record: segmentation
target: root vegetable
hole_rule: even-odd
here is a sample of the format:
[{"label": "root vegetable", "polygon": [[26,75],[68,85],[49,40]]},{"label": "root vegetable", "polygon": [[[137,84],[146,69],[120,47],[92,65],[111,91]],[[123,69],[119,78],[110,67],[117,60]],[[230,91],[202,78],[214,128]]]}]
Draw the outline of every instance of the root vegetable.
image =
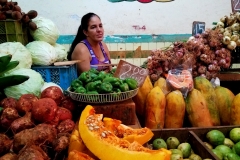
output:
[{"label": "root vegetable", "polygon": [[15,134],[25,129],[29,129],[34,127],[35,126],[32,120],[31,119],[31,112],[27,112],[24,116],[13,121],[11,125],[11,129],[14,134]]},{"label": "root vegetable", "polygon": [[50,160],[50,159],[46,153],[38,146],[34,145],[28,145],[30,146],[25,146],[20,152],[18,155],[18,160],[34,160],[32,159],[41,160]]},{"label": "root vegetable", "polygon": [[57,105],[61,105],[60,104],[64,96],[60,88],[55,86],[51,86],[43,90],[41,94],[41,98],[49,98],[53,99],[56,103]]},{"label": "root vegetable", "polygon": [[0,156],[0,160],[16,160],[17,159],[17,155],[14,153],[8,153],[6,154],[1,157]]},{"label": "root vegetable", "polygon": [[11,145],[12,145],[12,141],[8,136],[4,134],[0,134],[0,155],[2,155],[10,151]]},{"label": "root vegetable", "polygon": [[224,23],[220,21],[216,23],[218,24],[216,26],[220,28],[224,28]]},{"label": "root vegetable", "polygon": [[69,119],[72,119],[72,113],[67,109],[62,107],[58,107],[58,109],[56,115],[57,116],[59,117],[59,122]]},{"label": "root vegetable", "polygon": [[230,43],[231,39],[229,36],[224,36],[223,38],[223,42],[226,46],[227,45]]},{"label": "root vegetable", "polygon": [[53,120],[56,114],[56,112],[58,108],[58,107],[54,100],[50,98],[42,98],[37,101],[33,103],[32,114],[33,119],[40,123],[49,122]]},{"label": "root vegetable", "polygon": [[19,113],[24,115],[27,112],[31,111],[33,105],[33,101],[34,102],[38,101],[38,97],[37,97],[33,94],[25,94],[21,95],[21,96],[18,101],[17,106],[16,108]]},{"label": "root vegetable", "polygon": [[230,41],[230,42],[227,46],[228,49],[233,50],[235,49],[237,45],[235,41]]},{"label": "root vegetable", "polygon": [[48,124],[40,124],[35,127],[30,129],[26,129],[14,135],[13,146],[13,150],[16,152],[20,151],[24,146],[28,144],[42,145],[46,144],[45,145],[53,142],[57,135],[57,132],[55,128]]},{"label": "root vegetable", "polygon": [[54,151],[58,152],[58,153],[66,149],[69,145],[70,140],[69,137],[70,139],[70,134],[60,134],[62,133],[58,134],[57,139],[55,139],[53,143],[53,147]]},{"label": "root vegetable", "polygon": [[75,126],[75,123],[72,121],[74,120],[68,119],[66,120],[65,120],[59,123],[59,126],[58,124],[57,129],[58,133],[71,133]]},{"label": "root vegetable", "polygon": [[61,107],[65,108],[71,111],[71,112],[75,109],[75,105],[73,100],[68,96],[65,96],[62,100],[60,106]]},{"label": "root vegetable", "polygon": [[1,126],[6,129],[8,129],[13,121],[17,119],[18,117],[19,119],[19,116],[17,110],[14,108],[5,108],[3,111],[3,112],[0,119],[1,121]]},{"label": "root vegetable", "polygon": [[0,106],[4,108],[13,107],[11,108],[16,108],[17,104],[17,100],[11,97],[6,97],[8,98],[4,98],[0,103]]}]

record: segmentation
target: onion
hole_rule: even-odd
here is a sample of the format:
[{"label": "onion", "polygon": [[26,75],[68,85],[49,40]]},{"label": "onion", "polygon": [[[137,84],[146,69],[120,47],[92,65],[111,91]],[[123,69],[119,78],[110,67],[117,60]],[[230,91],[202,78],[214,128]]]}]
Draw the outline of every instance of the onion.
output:
[{"label": "onion", "polygon": [[239,31],[240,29],[240,24],[238,23],[234,23],[231,27],[232,31]]},{"label": "onion", "polygon": [[237,47],[235,46],[237,46],[235,41],[230,41],[230,42],[227,46],[228,49],[233,50]]},{"label": "onion", "polygon": [[239,37],[238,35],[232,35],[231,37],[231,41],[236,41],[234,42],[238,41]]},{"label": "onion", "polygon": [[228,36],[224,36],[223,39],[223,43],[226,45],[230,44],[231,38]]},{"label": "onion", "polygon": [[224,28],[224,23],[220,21],[216,23],[218,24],[216,25],[218,29],[219,28]]},{"label": "onion", "polygon": [[239,38],[236,42],[236,45],[239,46],[240,46],[240,40]]},{"label": "onion", "polygon": [[231,37],[232,33],[233,32],[227,31],[226,31],[222,34],[225,36]]},{"label": "onion", "polygon": [[235,17],[232,15],[230,15],[227,19],[227,25],[231,26],[235,21]]},{"label": "onion", "polygon": [[220,18],[220,21],[224,23],[226,22],[227,16],[223,16],[225,17]]}]

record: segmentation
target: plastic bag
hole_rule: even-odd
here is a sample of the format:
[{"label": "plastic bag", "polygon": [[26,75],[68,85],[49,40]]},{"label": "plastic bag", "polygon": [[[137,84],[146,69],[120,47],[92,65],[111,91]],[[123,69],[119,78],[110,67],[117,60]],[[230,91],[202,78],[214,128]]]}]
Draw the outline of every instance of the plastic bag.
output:
[{"label": "plastic bag", "polygon": [[172,69],[168,71],[168,74],[166,78],[168,84],[172,89],[173,90],[177,90],[181,91],[184,97],[186,97],[188,93],[188,92],[192,90],[194,86],[193,84],[193,80],[191,72],[191,70],[185,69]]}]

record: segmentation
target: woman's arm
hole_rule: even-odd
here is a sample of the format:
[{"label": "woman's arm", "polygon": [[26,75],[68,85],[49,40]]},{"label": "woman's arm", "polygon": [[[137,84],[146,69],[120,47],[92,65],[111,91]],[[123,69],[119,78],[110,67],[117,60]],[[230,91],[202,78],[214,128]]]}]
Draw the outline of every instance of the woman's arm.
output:
[{"label": "woman's arm", "polygon": [[81,60],[83,61],[77,64],[78,74],[80,74],[82,72],[90,70],[91,66],[90,68],[90,56],[89,51],[86,46],[86,45],[82,43],[78,43],[80,44],[77,44],[72,54],[72,60]]}]

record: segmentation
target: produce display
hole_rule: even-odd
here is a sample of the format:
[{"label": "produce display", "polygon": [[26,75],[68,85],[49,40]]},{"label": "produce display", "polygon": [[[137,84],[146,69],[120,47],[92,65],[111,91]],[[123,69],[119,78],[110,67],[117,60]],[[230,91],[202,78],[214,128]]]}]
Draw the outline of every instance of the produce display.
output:
[{"label": "produce display", "polygon": [[231,12],[230,16],[223,16],[213,29],[206,29],[203,33],[195,35],[189,38],[186,42],[180,41],[175,42],[167,48],[153,50],[147,61],[145,62],[144,66],[149,69],[150,77],[153,83],[160,77],[165,77],[171,69],[191,69],[193,77],[202,75],[209,79],[216,77],[216,74],[223,69],[228,69],[231,65],[232,57],[231,52],[238,46],[240,46],[239,34],[240,28],[239,24],[240,18],[240,12],[232,13]]},{"label": "produce display", "polygon": [[71,98],[65,96],[60,88],[55,86],[50,86],[43,90],[39,98],[33,94],[22,94],[19,99],[8,97],[0,101],[1,110],[0,119],[1,128],[0,141],[1,145],[0,154],[0,159],[7,157],[18,157],[15,159],[30,159],[34,158],[41,159],[53,159],[61,155],[66,152],[68,148],[70,135],[76,125],[73,119],[73,112],[75,105]]},{"label": "produce display", "polygon": [[109,73],[108,73],[104,71],[98,71],[95,69],[91,69],[88,71],[82,72],[78,78],[72,81],[70,88],[70,91],[81,94],[105,94],[114,93],[119,94],[117,93],[125,92],[139,88],[138,87],[138,83],[135,79],[131,78],[127,78],[123,80],[119,78],[113,76],[114,70],[113,70]]}]

